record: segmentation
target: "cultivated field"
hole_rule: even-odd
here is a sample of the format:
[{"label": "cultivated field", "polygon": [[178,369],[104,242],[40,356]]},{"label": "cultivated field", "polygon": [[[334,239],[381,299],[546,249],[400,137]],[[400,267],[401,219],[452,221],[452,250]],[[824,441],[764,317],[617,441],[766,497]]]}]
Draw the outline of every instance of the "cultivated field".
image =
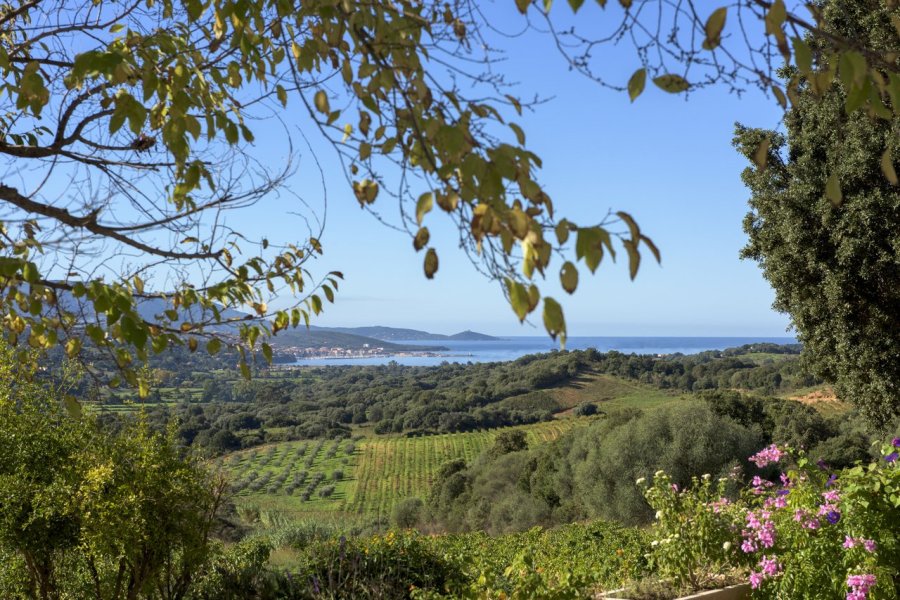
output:
[{"label": "cultivated field", "polygon": [[236,505],[244,512],[262,519],[286,518],[290,519],[319,518],[330,520],[346,517],[383,519],[389,517],[395,504],[407,497],[425,497],[440,466],[449,460],[460,458],[471,460],[492,444],[498,432],[510,429],[524,429],[530,446],[548,442],[575,426],[588,424],[591,418],[557,420],[520,427],[419,437],[382,437],[357,440],[316,440],[275,444],[231,454],[216,461],[232,479]]}]

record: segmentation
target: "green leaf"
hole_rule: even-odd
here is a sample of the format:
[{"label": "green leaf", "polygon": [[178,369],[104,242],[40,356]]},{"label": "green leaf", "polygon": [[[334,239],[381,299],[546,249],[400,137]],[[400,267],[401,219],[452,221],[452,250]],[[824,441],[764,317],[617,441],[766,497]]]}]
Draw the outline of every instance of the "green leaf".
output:
[{"label": "green leaf", "polygon": [[70,417],[74,419],[80,419],[82,415],[82,407],[79,401],[73,396],[67,393],[64,397],[64,404],[67,411]]},{"label": "green leaf", "polygon": [[425,192],[418,199],[416,207],[416,218],[417,224],[421,226],[423,220],[425,215],[433,209],[433,194],[430,192]]},{"label": "green leaf", "polygon": [[524,285],[511,279],[506,279],[506,286],[510,304],[521,323],[525,319],[532,308],[528,291]]},{"label": "green leaf", "polygon": [[562,309],[558,302],[549,296],[544,299],[543,322],[548,333],[554,340],[559,335],[561,344],[564,348],[566,339],[566,327]]},{"label": "green leaf", "polygon": [[795,63],[800,73],[806,75],[812,70],[812,61],[813,57],[811,48],[801,37],[794,37],[792,41],[794,52]]},{"label": "green leaf", "polygon": [[515,0],[518,9],[520,13],[525,14],[530,6],[531,2],[530,0]]},{"label": "green leaf", "polygon": [[251,377],[251,373],[248,365],[246,361],[242,359],[239,364],[239,368],[242,376],[245,380],[249,380]]},{"label": "green leaf", "polygon": [[272,365],[273,357],[273,352],[271,346],[264,342],[261,346],[262,353],[268,364]]},{"label": "green leaf", "polygon": [[673,74],[664,74],[653,79],[654,84],[664,91],[671,93],[680,93],[689,89],[690,85],[683,77]]},{"label": "green leaf", "polygon": [[569,237],[569,225],[567,221],[563,219],[556,225],[555,229],[555,233],[559,243],[561,246],[565,244]]},{"label": "green leaf", "polygon": [[578,13],[576,12],[580,9],[584,2],[584,0],[568,0],[568,2],[573,12],[574,13]]},{"label": "green leaf", "polygon": [[633,102],[639,97],[645,88],[646,80],[646,68],[641,68],[633,73],[628,82],[627,87],[630,99]]},{"label": "green leaf", "polygon": [[207,342],[206,347],[207,351],[209,355],[216,355],[220,351],[222,343],[218,338],[212,338]]},{"label": "green leaf", "polygon": [[766,168],[768,159],[768,151],[772,142],[767,136],[759,144],[753,155],[753,160],[759,170],[763,172]]},{"label": "green leaf", "polygon": [[560,273],[560,279],[562,287],[567,293],[572,294],[576,290],[578,283],[578,271],[575,265],[571,261],[566,261],[562,267]]},{"label": "green leaf", "polygon": [[726,23],[727,11],[727,7],[720,7],[713,12],[707,20],[705,26],[706,39],[703,43],[702,47],[707,50],[713,50],[721,44],[721,34]]}]

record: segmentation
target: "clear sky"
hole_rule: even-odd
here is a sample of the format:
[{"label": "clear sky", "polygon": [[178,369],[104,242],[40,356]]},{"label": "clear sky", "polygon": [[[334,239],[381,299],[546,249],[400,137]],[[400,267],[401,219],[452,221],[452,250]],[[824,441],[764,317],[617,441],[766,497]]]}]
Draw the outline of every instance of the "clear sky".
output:
[{"label": "clear sky", "polygon": [[[756,266],[737,257],[747,238],[741,229],[748,195],[738,176],[747,163],[730,146],[735,122],[771,128],[779,126],[779,109],[774,101],[753,90],[739,98],[722,89],[701,90],[686,100],[651,86],[633,105],[625,94],[607,90],[569,70],[547,36],[531,34],[498,42],[507,54],[501,67],[518,85],[513,91],[524,98],[537,93],[551,100],[518,120],[526,130],[528,146],[545,160],[540,176],[560,213],[582,223],[598,222],[610,208],[630,212],[662,251],[662,264],[657,266],[647,254],[636,281],[630,282],[625,261],[615,264],[606,261],[592,278],[584,270],[578,291],[569,298],[556,285],[557,264],[544,291],[564,300],[569,335],[784,336],[789,320],[771,309],[773,293]],[[359,207],[335,162],[318,150],[328,194],[324,255],[311,267],[314,271],[340,269],[346,277],[335,303],[315,323],[324,326],[381,325],[418,328],[446,334],[467,328],[498,335],[543,335],[539,314],[532,326],[519,324],[496,284],[481,277],[457,248],[453,228],[440,226],[438,210],[427,220],[442,263],[434,281],[424,279],[421,254],[414,253],[410,239],[379,224]],[[261,231],[275,240],[303,236],[300,222],[283,216],[297,199],[287,196],[262,203],[247,216],[246,229]],[[291,187],[314,206],[321,206],[321,177],[307,150]],[[610,65],[603,73],[623,83],[638,66],[634,52],[606,49]],[[495,9],[498,24],[511,31],[517,29],[516,11]],[[393,217],[397,208],[379,199],[380,210]]]}]

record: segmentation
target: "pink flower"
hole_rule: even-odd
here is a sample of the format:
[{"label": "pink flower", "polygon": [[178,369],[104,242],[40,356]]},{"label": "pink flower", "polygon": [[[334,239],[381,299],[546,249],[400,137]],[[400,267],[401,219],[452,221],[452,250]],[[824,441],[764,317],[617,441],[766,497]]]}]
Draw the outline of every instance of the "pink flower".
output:
[{"label": "pink flower", "polygon": [[770,557],[763,555],[759,563],[763,573],[768,576],[773,576],[777,574],[780,570],[780,566],[774,556]]},{"label": "pink flower", "polygon": [[751,585],[752,589],[758,589],[764,579],[764,574],[756,572],[751,572],[749,577],[749,581]]},{"label": "pink flower", "polygon": [[859,575],[848,575],[847,584],[852,590],[847,594],[847,600],[865,600],[870,589],[875,586],[877,580],[875,575],[871,574],[863,574]]},{"label": "pink flower", "polygon": [[773,463],[776,463],[780,461],[783,455],[783,451],[778,448],[774,443],[749,458],[749,460],[755,463],[757,467],[761,468]]},{"label": "pink flower", "polygon": [[854,548],[856,545],[856,540],[853,538],[849,536],[845,536],[845,540],[843,544],[843,547],[849,549]]},{"label": "pink flower", "polygon": [[868,552],[872,553],[876,551],[877,545],[875,541],[868,539],[864,539],[862,542],[864,549]]},{"label": "pink flower", "polygon": [[840,501],[840,496],[838,490],[832,489],[821,494],[825,501],[829,503],[835,503]]}]

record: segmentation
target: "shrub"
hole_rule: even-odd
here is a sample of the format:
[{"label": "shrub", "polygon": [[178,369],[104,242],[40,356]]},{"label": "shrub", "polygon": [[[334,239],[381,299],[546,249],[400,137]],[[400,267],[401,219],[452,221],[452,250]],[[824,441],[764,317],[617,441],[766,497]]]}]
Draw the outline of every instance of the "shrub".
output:
[{"label": "shrub", "polygon": [[420,523],[424,504],[422,500],[418,498],[407,498],[397,504],[393,509],[391,522],[394,526],[401,529],[410,529],[415,527]]}]

